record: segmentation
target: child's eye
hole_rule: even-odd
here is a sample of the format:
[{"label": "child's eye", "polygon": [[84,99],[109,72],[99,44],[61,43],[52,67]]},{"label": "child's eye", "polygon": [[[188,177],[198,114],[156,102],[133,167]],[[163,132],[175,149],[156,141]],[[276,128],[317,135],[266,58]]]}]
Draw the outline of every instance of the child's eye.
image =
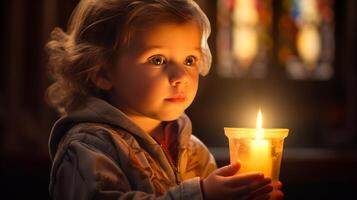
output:
[{"label": "child's eye", "polygon": [[164,56],[160,55],[155,55],[153,56],[152,56],[148,59],[149,63],[153,64],[154,65],[161,65],[166,64],[166,60]]},{"label": "child's eye", "polygon": [[196,57],[192,56],[188,56],[185,60],[184,64],[188,66],[191,66],[195,64],[197,60]]}]

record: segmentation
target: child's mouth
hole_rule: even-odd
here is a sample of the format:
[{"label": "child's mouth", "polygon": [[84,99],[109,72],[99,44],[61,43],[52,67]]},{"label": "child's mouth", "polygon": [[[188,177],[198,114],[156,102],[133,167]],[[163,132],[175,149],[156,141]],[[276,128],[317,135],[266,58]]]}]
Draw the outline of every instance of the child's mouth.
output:
[{"label": "child's mouth", "polygon": [[185,96],[175,96],[173,97],[164,99],[167,101],[174,103],[182,103],[186,101],[187,99],[187,97]]}]

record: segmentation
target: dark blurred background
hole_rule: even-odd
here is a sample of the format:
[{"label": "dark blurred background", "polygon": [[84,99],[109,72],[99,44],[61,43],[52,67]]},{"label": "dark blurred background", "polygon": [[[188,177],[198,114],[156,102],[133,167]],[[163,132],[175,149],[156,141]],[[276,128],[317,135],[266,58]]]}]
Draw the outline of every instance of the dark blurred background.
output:
[{"label": "dark blurred background", "polygon": [[[355,34],[357,31],[356,0],[343,0],[335,1],[332,8],[334,16],[334,35],[333,76],[327,80],[294,80],[286,77],[283,68],[276,67],[280,64],[272,58],[270,73],[263,78],[223,78],[217,72],[217,54],[216,41],[217,25],[216,21],[217,9],[217,0],[200,0],[198,2],[207,14],[212,24],[212,34],[209,41],[213,56],[213,65],[209,75],[201,79],[201,86],[196,100],[187,111],[193,122],[194,133],[209,147],[216,158],[219,166],[229,163],[227,138],[224,136],[223,127],[254,127],[256,114],[259,108],[262,108],[265,127],[290,128],[289,135],[286,139],[280,177],[283,183],[286,199],[347,199],[351,196],[355,196],[353,189],[357,186],[357,81],[357,43]],[[47,147],[47,142],[52,125],[59,116],[54,110],[48,107],[44,100],[44,92],[50,81],[46,73],[46,55],[43,48],[52,29],[57,26],[65,29],[69,17],[78,0],[3,0],[1,4],[1,41],[2,47],[0,81],[0,171],[2,196],[11,199],[22,199],[28,197],[39,199],[49,199],[48,187],[51,164]],[[272,8],[277,11],[272,20],[279,18],[279,9],[284,1],[271,0]],[[273,25],[272,31],[275,35],[277,27]]]}]

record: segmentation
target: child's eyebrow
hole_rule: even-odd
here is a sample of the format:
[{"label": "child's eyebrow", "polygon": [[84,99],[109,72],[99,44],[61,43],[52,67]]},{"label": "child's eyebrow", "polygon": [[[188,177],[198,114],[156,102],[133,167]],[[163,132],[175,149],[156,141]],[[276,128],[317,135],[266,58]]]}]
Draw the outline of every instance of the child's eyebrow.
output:
[{"label": "child's eyebrow", "polygon": [[[162,51],[166,51],[170,48],[159,46],[150,46],[145,48],[144,47],[143,52],[156,51],[160,50]],[[201,54],[202,53],[202,49],[199,47],[195,47],[197,48],[188,48],[187,50],[194,52],[198,54]]]}]

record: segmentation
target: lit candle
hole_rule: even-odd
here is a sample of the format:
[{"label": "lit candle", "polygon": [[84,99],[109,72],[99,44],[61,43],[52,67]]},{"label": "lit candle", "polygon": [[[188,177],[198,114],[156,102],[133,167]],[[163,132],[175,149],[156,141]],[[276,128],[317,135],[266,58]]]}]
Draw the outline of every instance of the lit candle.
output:
[{"label": "lit candle", "polygon": [[[225,133],[229,140],[230,159],[231,163],[235,163],[239,160],[241,163],[241,168],[237,173],[243,173],[255,171],[263,172],[265,176],[271,178],[274,189],[276,191],[276,184],[279,179],[281,159],[282,158],[284,138],[288,136],[289,129],[262,129],[262,115],[260,109],[257,118],[256,128],[235,128],[225,127],[224,129]],[[271,200],[275,198],[273,193]]]},{"label": "lit candle", "polygon": [[246,172],[251,171],[259,171],[263,172],[265,176],[270,177],[271,177],[272,169],[271,145],[271,144],[270,140],[265,139],[264,136],[264,130],[262,127],[262,114],[260,109],[257,116],[256,129],[256,133],[255,138],[251,139],[248,160],[241,164],[243,165],[241,170]]}]

